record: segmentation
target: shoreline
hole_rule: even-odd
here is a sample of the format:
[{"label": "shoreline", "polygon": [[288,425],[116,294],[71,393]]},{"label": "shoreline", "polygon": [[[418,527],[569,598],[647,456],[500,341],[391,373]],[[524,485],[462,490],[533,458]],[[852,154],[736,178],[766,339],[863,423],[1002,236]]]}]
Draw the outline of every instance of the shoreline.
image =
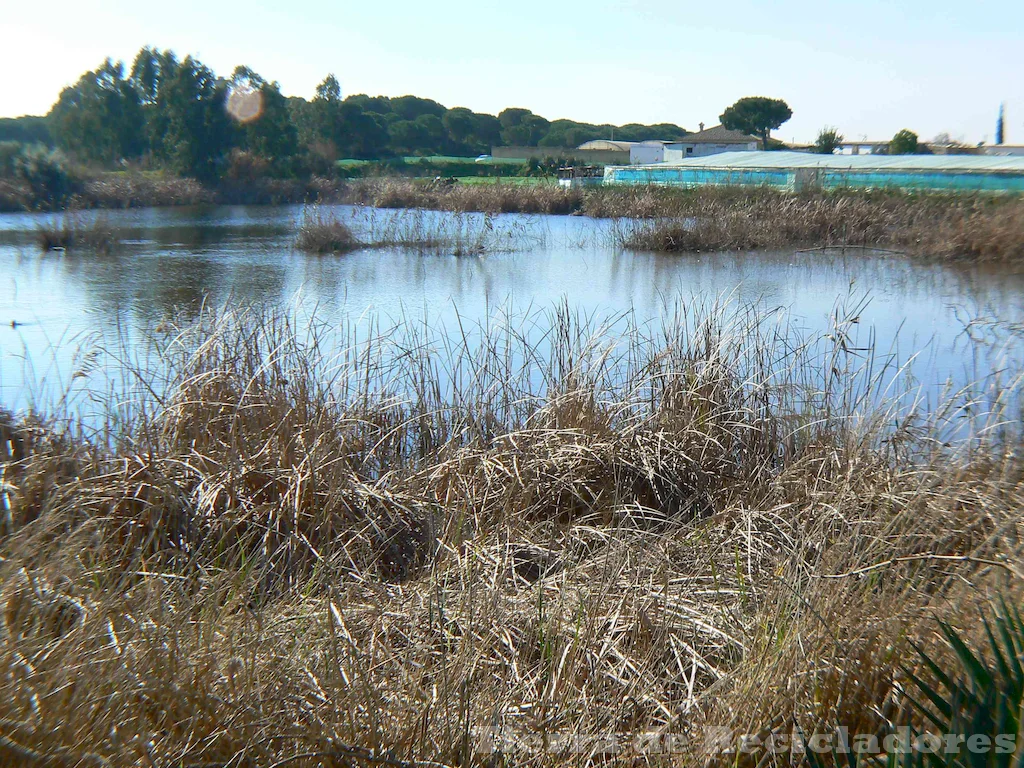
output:
[{"label": "shoreline", "polygon": [[[176,341],[159,346],[168,386],[152,409],[134,408],[127,422],[111,409],[109,429],[85,434],[36,418],[0,414],[0,466],[7,509],[0,549],[3,648],[0,671],[35,697],[8,696],[0,707],[24,751],[113,764],[227,764],[258,744],[257,762],[270,766],[314,753],[403,754],[403,765],[476,765],[487,757],[474,735],[489,727],[523,765],[564,764],[531,746],[562,732],[593,740],[612,733],[667,733],[693,725],[760,733],[788,722],[808,733],[840,724],[856,735],[928,723],[900,704],[909,671],[927,674],[923,652],[957,676],[940,618],[975,648],[987,640],[975,609],[1020,604],[1024,581],[1021,571],[1019,421],[1000,434],[987,427],[1012,415],[1004,398],[987,414],[908,415],[896,425],[886,407],[857,414],[855,378],[831,373],[863,365],[846,345],[841,316],[818,352],[764,329],[756,316],[735,325],[712,312],[658,339],[634,332],[611,360],[598,330],[563,313],[553,320],[551,351],[540,355],[514,328],[493,330],[476,355],[456,342],[440,360],[419,337],[363,340],[346,359],[341,377],[327,341],[277,315],[214,314],[168,332]],[[525,354],[547,372],[550,385],[536,395],[513,357]],[[972,426],[970,446],[944,446],[942,427]],[[468,368],[456,389],[445,395],[446,375],[457,364]],[[604,382],[608,364],[624,375],[616,387]],[[515,717],[534,708],[554,713],[541,719]],[[685,754],[683,765],[704,765],[699,754]],[[302,724],[284,739],[280,723]],[[139,385],[154,378],[140,367]]]},{"label": "shoreline", "polygon": [[279,205],[354,204],[386,209],[401,208],[464,212],[570,215],[616,220],[616,244],[624,249],[663,252],[753,251],[786,248],[810,249],[844,247],[877,248],[925,258],[1004,262],[1024,260],[1024,198],[1010,195],[913,193],[884,190],[792,193],[760,188],[713,187],[686,189],[646,186],[567,189],[554,184],[486,183],[435,185],[429,181],[387,177],[349,181],[316,177],[304,181],[264,179],[225,181],[213,188],[189,179],[109,174],[85,182],[66,207],[48,212],[204,205]]}]

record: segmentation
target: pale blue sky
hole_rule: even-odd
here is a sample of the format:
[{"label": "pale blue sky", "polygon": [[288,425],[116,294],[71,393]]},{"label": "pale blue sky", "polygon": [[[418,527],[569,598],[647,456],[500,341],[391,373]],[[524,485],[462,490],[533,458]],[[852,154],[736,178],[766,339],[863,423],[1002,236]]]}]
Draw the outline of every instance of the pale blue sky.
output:
[{"label": "pale blue sky", "polygon": [[507,106],[525,106],[550,119],[565,117],[592,122],[674,122],[694,131],[699,123],[714,124],[724,107],[743,95],[764,95],[787,99],[795,115],[776,135],[787,140],[811,140],[822,125],[834,125],[848,137],[882,139],[907,126],[927,139],[942,131],[971,142],[992,141],[999,102],[1006,101],[1008,143],[1024,143],[1024,4],[1021,0],[884,2],[839,3],[826,0],[635,2],[567,2],[508,0],[500,5],[458,0],[425,3],[397,0],[355,3],[320,0],[275,3],[198,0],[148,4],[135,0],[25,2],[8,0],[3,11],[2,71],[8,73],[0,91],[0,116],[47,112],[62,87],[109,56],[129,61],[144,44],[194,54],[221,75],[241,63],[280,83],[285,94],[308,96],[328,71],[337,74],[345,94],[418,95],[492,114]]}]

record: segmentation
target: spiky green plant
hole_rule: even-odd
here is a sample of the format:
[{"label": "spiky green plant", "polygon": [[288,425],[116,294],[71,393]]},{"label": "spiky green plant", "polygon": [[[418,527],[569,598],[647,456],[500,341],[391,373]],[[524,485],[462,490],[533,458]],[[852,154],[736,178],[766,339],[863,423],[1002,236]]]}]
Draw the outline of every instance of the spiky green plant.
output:
[{"label": "spiky green plant", "polygon": [[1018,766],[1024,764],[1024,751],[1017,749],[1006,752],[999,749],[996,737],[1012,737],[1014,746],[1020,743],[1022,706],[1024,699],[1024,625],[1019,609],[1002,599],[991,621],[985,614],[981,618],[987,641],[987,654],[972,650],[957,631],[944,621],[939,623],[940,630],[953,653],[957,666],[955,670],[944,669],[940,662],[919,647],[915,647],[933,682],[910,671],[906,672],[921,698],[910,696],[916,710],[941,733],[985,737],[991,748],[981,752],[973,752],[961,744],[956,753],[931,756],[933,764],[977,767],[986,766]]},{"label": "spiky green plant", "polygon": [[[992,619],[983,614],[981,618],[987,642],[985,652],[974,651],[955,628],[943,621],[938,622],[940,632],[952,654],[952,668],[917,644],[911,642],[919,657],[921,670],[904,669],[913,689],[905,693],[914,710],[923,720],[922,727],[911,727],[906,733],[911,744],[926,733],[938,734],[943,740],[941,749],[933,752],[915,748],[870,755],[832,750],[830,764],[858,768],[865,765],[880,768],[1016,768],[1024,764],[1024,751],[1020,747],[1022,711],[1024,704],[1024,622],[1017,607],[1001,598]],[[807,760],[811,768],[825,768],[827,762],[822,755],[808,750]],[[972,748],[971,738],[978,740]]]}]

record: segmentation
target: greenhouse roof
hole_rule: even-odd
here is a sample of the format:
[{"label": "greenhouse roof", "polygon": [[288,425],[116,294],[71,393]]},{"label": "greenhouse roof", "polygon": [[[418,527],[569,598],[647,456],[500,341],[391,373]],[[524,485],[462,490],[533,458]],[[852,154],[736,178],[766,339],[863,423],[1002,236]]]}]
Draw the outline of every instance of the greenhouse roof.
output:
[{"label": "greenhouse roof", "polygon": [[737,151],[647,166],[653,168],[666,166],[717,169],[756,169],[824,168],[839,170],[872,171],[904,170],[915,171],[956,171],[1011,172],[1024,173],[1024,156],[954,155],[824,155],[800,152],[772,151]]}]

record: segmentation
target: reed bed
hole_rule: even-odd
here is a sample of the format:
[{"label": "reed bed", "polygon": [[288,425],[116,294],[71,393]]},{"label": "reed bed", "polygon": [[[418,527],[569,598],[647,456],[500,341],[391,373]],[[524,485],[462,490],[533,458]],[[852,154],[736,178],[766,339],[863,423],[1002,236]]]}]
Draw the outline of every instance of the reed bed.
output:
[{"label": "reed bed", "polygon": [[215,201],[215,194],[194,179],[188,178],[166,177],[152,174],[132,173],[107,173],[84,182],[82,192],[77,201],[82,206],[100,208],[125,208],[147,206],[172,206],[208,204]]},{"label": "reed bed", "polygon": [[554,184],[527,185],[497,182],[492,184],[457,184],[446,188],[406,179],[382,178],[352,182],[346,194],[345,201],[382,208],[421,208],[457,212],[513,213],[572,214],[582,210],[585,194],[579,189],[566,189]]},{"label": "reed bed", "polygon": [[1024,200],[1017,197],[1000,198],[978,195],[928,195],[891,192],[840,192],[794,195],[768,190],[738,190],[724,189],[662,195],[645,190],[620,193],[600,203],[605,212],[636,210],[641,216],[622,221],[617,240],[622,247],[649,251],[686,252],[770,249],[788,247],[828,248],[839,247],[890,248],[932,258],[1012,261],[1024,257]]},{"label": "reed bed", "polygon": [[98,253],[107,254],[119,244],[120,240],[116,231],[105,217],[99,216],[85,218],[82,214],[74,212],[66,212],[59,216],[55,216],[37,227],[36,240],[42,251],[86,249]]},{"label": "reed bed", "polygon": [[377,179],[354,183],[346,194],[346,201],[385,208],[419,208],[466,212],[470,211],[573,214],[618,220],[616,242],[622,248],[667,252],[853,247],[892,249],[930,258],[1011,261],[1024,257],[1024,201],[1018,196],[910,193],[893,190],[860,191],[856,190],[795,194],[765,188],[715,187],[689,189],[649,186],[563,189],[552,185],[462,185],[440,188],[408,180]]},{"label": "reed bed", "polygon": [[[857,349],[856,309],[839,313],[827,339],[801,338],[778,315],[678,305],[662,329],[637,326],[628,316],[604,325],[560,307],[541,317],[500,316],[484,327],[445,330],[416,324],[330,329],[312,321],[252,312],[213,314],[154,339],[153,357],[133,364],[139,395],[111,404],[109,424],[91,431],[32,416],[0,416],[0,485],[5,513],[0,542],[0,754],[8,764],[389,766],[550,765],[607,763],[708,764],[699,737],[674,755],[613,754],[589,737],[657,732],[693,736],[708,724],[757,729],[840,721],[853,728],[886,730],[908,719],[902,664],[913,664],[912,641],[943,657],[935,615],[980,638],[974,610],[997,594],[1021,599],[1022,475],[1014,383],[951,394],[946,407],[922,412],[912,398],[885,399],[897,362]],[[503,729],[499,755],[488,750],[487,728]]]},{"label": "reed bed", "polygon": [[313,253],[342,253],[357,249],[362,245],[350,226],[337,217],[326,213],[320,207],[305,207],[300,221],[295,246],[300,250]]},{"label": "reed bed", "polygon": [[351,250],[373,248],[399,248],[458,256],[483,255],[489,253],[514,251],[544,241],[537,229],[521,221],[496,222],[490,215],[435,213],[419,210],[383,211],[376,209],[361,209],[345,214],[317,205],[304,208],[295,245],[298,249],[314,253],[343,253]]}]

